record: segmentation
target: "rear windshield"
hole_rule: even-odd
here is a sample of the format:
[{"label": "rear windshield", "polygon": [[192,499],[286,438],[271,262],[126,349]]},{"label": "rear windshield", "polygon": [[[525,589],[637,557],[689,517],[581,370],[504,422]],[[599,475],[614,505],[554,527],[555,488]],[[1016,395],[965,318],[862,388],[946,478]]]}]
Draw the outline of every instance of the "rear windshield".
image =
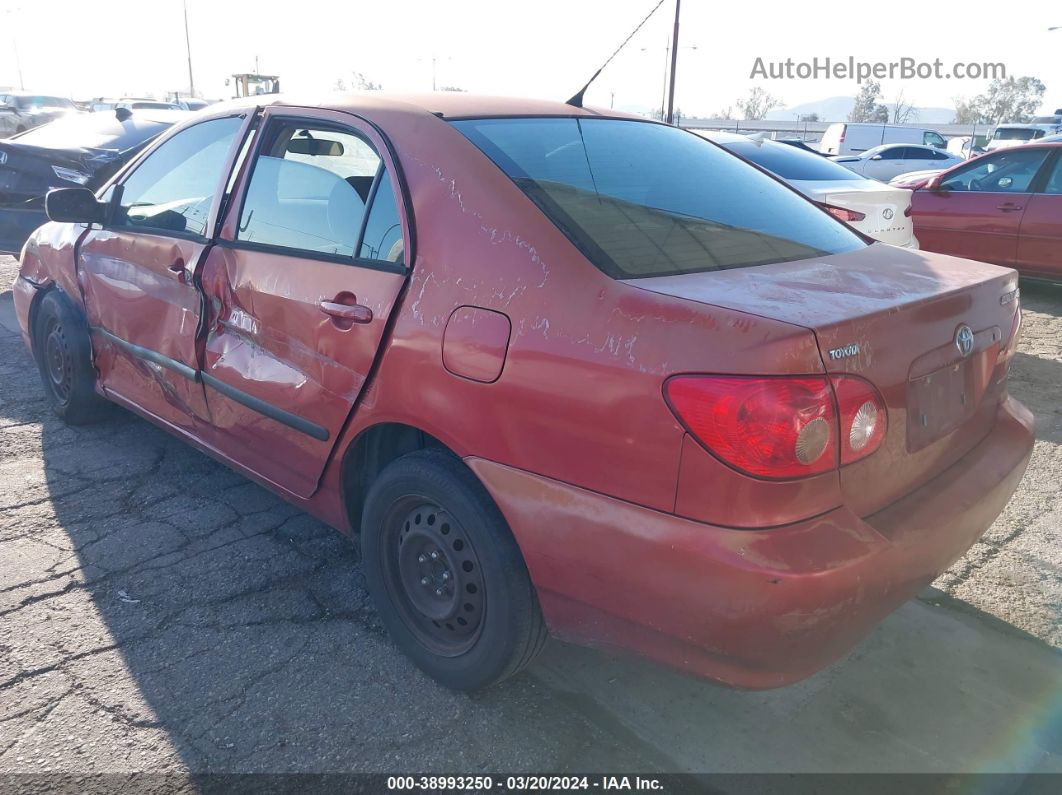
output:
[{"label": "rear windshield", "polygon": [[152,120],[134,116],[121,123],[111,112],[70,116],[35,128],[14,137],[19,143],[53,149],[110,149],[122,151],[138,145],[157,135],[171,126],[171,122]]},{"label": "rear windshield", "polygon": [[699,136],[665,125],[630,120],[555,118],[465,119],[452,124],[499,166],[598,268],[615,278],[625,279],[710,271],[805,259],[859,249],[866,245],[859,236],[789,188]]},{"label": "rear windshield", "polygon": [[808,181],[862,181],[866,178],[821,156],[805,151],[793,146],[766,141],[758,143],[752,140],[733,142],[728,141],[721,144],[725,148],[787,180]]},{"label": "rear windshield", "polygon": [[1024,128],[998,128],[993,136],[993,140],[1030,140],[1042,136],[1043,130]]}]

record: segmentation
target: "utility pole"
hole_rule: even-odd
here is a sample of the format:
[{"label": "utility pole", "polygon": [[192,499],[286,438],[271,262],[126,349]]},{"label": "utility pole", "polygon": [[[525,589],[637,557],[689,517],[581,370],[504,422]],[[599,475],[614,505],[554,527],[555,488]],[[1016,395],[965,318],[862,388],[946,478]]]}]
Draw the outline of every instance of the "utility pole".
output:
[{"label": "utility pole", "polygon": [[679,34],[680,0],[676,0],[675,5],[675,15],[674,28],[671,51],[671,64],[667,114],[666,122],[671,125],[674,120],[674,99],[676,75]]},{"label": "utility pole", "polygon": [[187,9],[187,0],[184,0],[183,6],[186,47],[188,66],[189,88],[190,96],[194,97],[195,93],[191,53]]}]

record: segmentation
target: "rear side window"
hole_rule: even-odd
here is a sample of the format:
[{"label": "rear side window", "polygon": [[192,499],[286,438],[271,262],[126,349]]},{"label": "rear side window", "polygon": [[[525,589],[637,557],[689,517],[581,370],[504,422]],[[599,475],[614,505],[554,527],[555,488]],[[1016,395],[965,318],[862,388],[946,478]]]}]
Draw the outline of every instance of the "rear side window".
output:
[{"label": "rear side window", "polygon": [[237,238],[243,241],[295,250],[353,258],[374,181],[381,170],[381,160],[369,143],[353,133],[326,127],[314,128],[291,124],[276,124],[267,130],[263,148],[256,161],[244,203]]},{"label": "rear side window", "polygon": [[811,258],[863,248],[863,239],[792,190],[719,147],[695,135],[666,125],[611,119],[542,118],[458,120],[452,124],[493,160],[595,265],[613,278],[637,278],[710,271]]},{"label": "rear side window", "polygon": [[404,242],[400,217],[392,184],[386,169],[382,169],[372,202],[358,254],[358,258],[386,261],[404,265]]}]

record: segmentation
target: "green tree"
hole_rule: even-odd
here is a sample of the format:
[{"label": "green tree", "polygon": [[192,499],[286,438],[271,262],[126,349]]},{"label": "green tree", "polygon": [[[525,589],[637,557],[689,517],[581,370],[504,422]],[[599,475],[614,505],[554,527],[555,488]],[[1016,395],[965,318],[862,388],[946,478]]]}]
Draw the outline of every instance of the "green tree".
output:
[{"label": "green tree", "polygon": [[994,79],[985,92],[970,99],[956,98],[956,108],[955,123],[970,124],[995,124],[1010,122],[1020,123],[1029,121],[1042,103],[1046,88],[1043,82],[1033,77],[1025,76],[1017,78]]},{"label": "green tree", "polygon": [[879,102],[881,95],[881,88],[880,83],[873,81],[867,81],[862,86],[855,99],[855,103],[848,117],[848,122],[888,122],[888,109]]}]

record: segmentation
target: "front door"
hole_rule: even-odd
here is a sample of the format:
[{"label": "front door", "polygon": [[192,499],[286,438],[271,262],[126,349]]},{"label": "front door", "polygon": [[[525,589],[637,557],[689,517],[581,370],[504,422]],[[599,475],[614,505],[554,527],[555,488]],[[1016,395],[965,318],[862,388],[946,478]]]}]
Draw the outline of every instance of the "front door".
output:
[{"label": "front door", "polygon": [[201,296],[195,284],[196,270],[212,236],[211,224],[227,174],[249,120],[249,113],[203,121],[174,134],[145,157],[132,171],[110,190],[109,220],[102,229],[89,230],[78,248],[78,269],[93,340],[94,357],[103,389],[169,423],[188,430],[206,415],[205,397],[197,378],[196,336],[201,316]]},{"label": "front door", "polygon": [[208,255],[203,272],[203,285],[210,308],[202,376],[216,436],[212,444],[267,480],[301,497],[312,494],[337,438],[372,369],[392,311],[406,280],[410,240],[394,164],[377,132],[346,113],[273,107],[266,111],[252,161],[238,188],[243,197],[233,202],[217,245]]},{"label": "front door", "polygon": [[1062,151],[1056,150],[1053,163],[1049,164],[1050,172],[1042,183],[1043,187],[1031,196],[1022,219],[1020,230],[1016,266],[1022,274],[1062,280]]},{"label": "front door", "polygon": [[1031,196],[1032,184],[1047,155],[1046,150],[1017,148],[982,157],[948,173],[937,191],[918,190],[914,197],[915,231],[922,248],[1002,265],[1013,265],[1016,261],[1018,234],[1024,212]]}]

